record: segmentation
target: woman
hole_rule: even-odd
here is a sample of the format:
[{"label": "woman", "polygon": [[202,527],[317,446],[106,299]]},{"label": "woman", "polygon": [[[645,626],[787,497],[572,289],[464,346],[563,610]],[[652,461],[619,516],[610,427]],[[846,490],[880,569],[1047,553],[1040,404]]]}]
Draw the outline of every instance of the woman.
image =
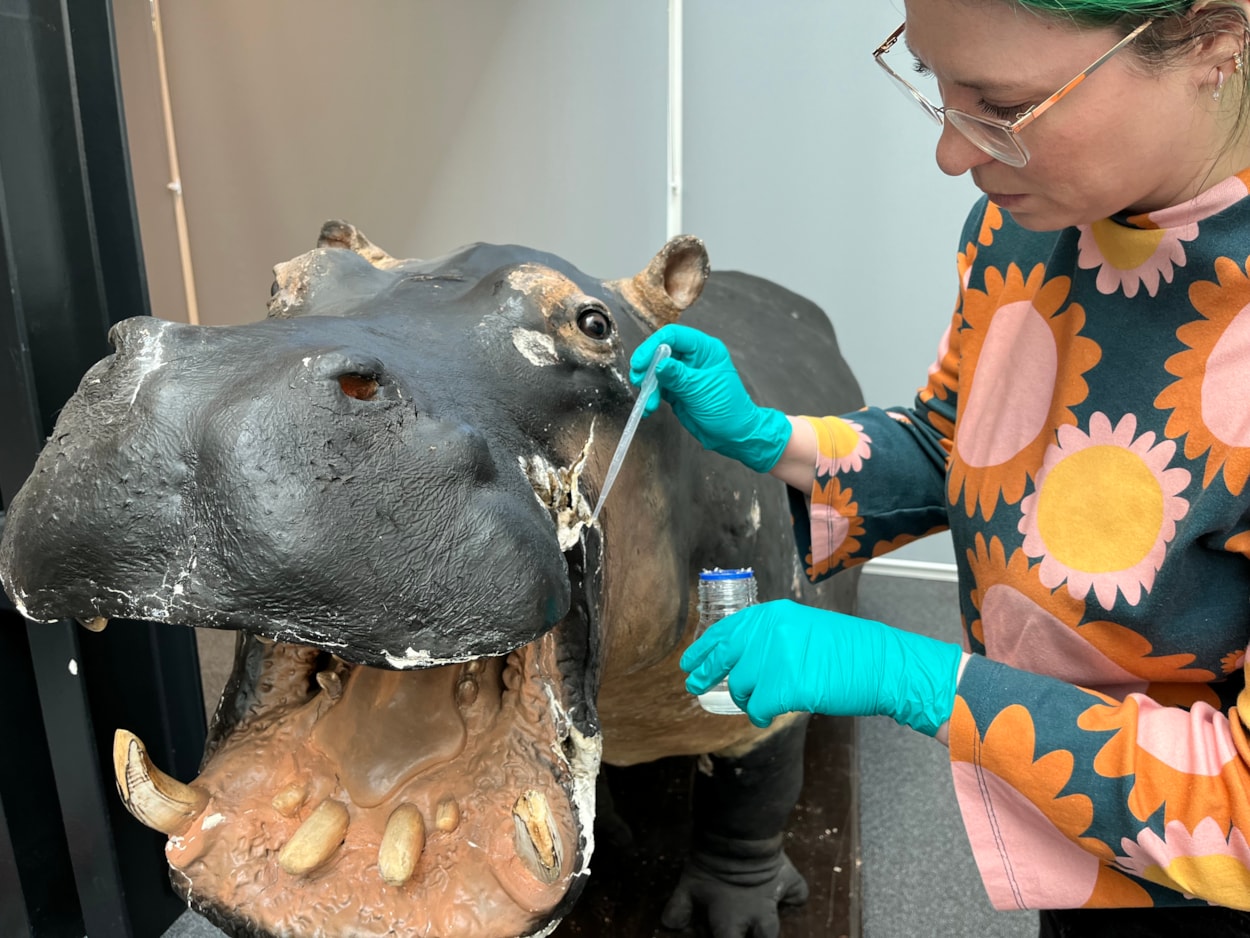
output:
[{"label": "woman", "polygon": [[966,648],[856,618],[779,600],[726,618],[692,646],[681,662],[697,694],[726,676],[734,698],[758,726],[791,709],[842,715],[884,714],[949,744],[959,805],[989,897],[999,908],[1038,908],[1043,935],[1250,935],[1250,718],[1250,695],[1243,694],[1250,615],[1250,141],[1245,119],[1250,0],[907,0],[905,23],[875,53],[885,72],[941,124],[936,161],[947,174],[966,173],[985,194],[968,217],[958,255],[961,292],[937,361],[912,408],[868,409],[845,417],[790,417],[752,403],[720,342],[683,326],[664,327],[635,351],[631,376],[637,384],[661,341],[674,351],[656,370],[663,397],[702,444],[791,485],[797,536],[811,578],[819,579],[947,526],[956,546]]}]

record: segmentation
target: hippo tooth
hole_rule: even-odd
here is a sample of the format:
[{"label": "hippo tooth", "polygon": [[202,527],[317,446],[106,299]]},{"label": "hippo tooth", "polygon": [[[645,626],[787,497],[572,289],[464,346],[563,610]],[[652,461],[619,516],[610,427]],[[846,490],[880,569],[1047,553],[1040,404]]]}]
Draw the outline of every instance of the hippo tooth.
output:
[{"label": "hippo tooth", "polygon": [[412,875],[425,845],[425,828],[423,816],[415,805],[405,803],[398,806],[390,815],[379,847],[378,858],[378,867],[384,881],[391,886],[403,886]]},{"label": "hippo tooth", "polygon": [[288,817],[293,817],[297,811],[304,803],[307,798],[307,789],[299,783],[292,783],[280,790],[271,801],[272,807],[282,815]]},{"label": "hippo tooth", "polygon": [[349,825],[349,815],[346,807],[338,801],[327,799],[318,805],[281,850],[278,859],[280,866],[291,875],[302,876],[314,871],[330,859],[344,840]]},{"label": "hippo tooth", "polygon": [[435,828],[442,832],[452,832],[459,826],[460,818],[460,811],[458,803],[454,797],[448,796],[440,801],[436,808],[435,819]]},{"label": "hippo tooth", "polygon": [[134,734],[119,728],[115,733],[113,751],[114,771],[119,794],[128,811],[139,821],[149,827],[171,836],[182,834],[195,818],[201,814],[208,802],[208,794],[201,789],[183,783],[165,774],[153,764],[142,741]]},{"label": "hippo tooth", "polygon": [[456,701],[461,706],[469,706],[475,702],[477,698],[479,689],[478,682],[471,677],[465,676],[458,683],[456,687]]},{"label": "hippo tooth", "polygon": [[513,807],[513,816],[515,824],[515,843],[518,855],[535,877],[544,883],[551,884],[558,878],[561,862],[558,837],[546,798],[541,792],[530,790],[520,795]]},{"label": "hippo tooth", "polygon": [[100,632],[104,630],[109,622],[108,618],[101,616],[85,619],[81,618],[77,619],[78,623],[88,630],[94,632]]},{"label": "hippo tooth", "polygon": [[337,701],[342,694],[342,682],[338,673],[334,671],[326,670],[318,672],[316,676],[317,683],[332,701]]}]

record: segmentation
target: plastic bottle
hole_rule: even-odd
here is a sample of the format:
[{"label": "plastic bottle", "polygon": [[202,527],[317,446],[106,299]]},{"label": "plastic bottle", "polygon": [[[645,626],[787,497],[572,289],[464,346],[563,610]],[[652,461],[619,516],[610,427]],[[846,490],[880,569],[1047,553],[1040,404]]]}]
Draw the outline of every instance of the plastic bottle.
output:
[{"label": "plastic bottle", "polygon": [[[715,622],[730,614],[757,602],[757,584],[752,568],[726,569],[715,569],[701,571],[698,585],[699,621],[696,638]],[[727,682],[723,681],[698,697],[700,705],[708,712],[723,715],[739,715],[743,713],[731,699]]]}]

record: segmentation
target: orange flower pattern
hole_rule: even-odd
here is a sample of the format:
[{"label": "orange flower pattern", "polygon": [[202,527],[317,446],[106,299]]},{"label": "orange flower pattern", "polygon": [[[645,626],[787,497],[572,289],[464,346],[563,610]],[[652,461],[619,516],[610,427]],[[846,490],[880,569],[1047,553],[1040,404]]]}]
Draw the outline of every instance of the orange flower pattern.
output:
[{"label": "orange flower pattern", "polygon": [[1246,674],[1250,627],[1250,284],[1250,169],[1181,206],[1057,232],[1028,232],[986,199],[970,215],[958,243],[959,297],[929,375],[910,408],[867,408],[843,417],[809,418],[821,443],[813,490],[791,495],[796,537],[812,579],[824,577],[949,527],[955,543],[965,647],[973,653],[959,686],[948,735],[956,794],[987,892],[1001,909],[1216,904],[1250,909],[1250,723]]}]

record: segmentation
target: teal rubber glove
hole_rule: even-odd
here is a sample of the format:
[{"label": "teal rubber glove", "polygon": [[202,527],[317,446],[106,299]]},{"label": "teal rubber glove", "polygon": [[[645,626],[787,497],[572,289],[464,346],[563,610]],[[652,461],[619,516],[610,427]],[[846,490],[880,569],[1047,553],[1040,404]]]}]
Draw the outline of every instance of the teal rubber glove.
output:
[{"label": "teal rubber glove", "polygon": [[640,385],[660,343],[671,346],[672,355],[659,363],[655,372],[658,388],[646,405],[643,413],[648,416],[658,407],[661,396],[668,401],[681,424],[706,448],[739,461],[758,472],[768,472],[778,462],[791,436],[792,428],[788,418],[778,410],[756,406],[747,392],[724,344],[719,340],[695,329],[679,325],[667,325],[658,330],[636,349],[631,359],[630,381]]},{"label": "teal rubber glove", "polygon": [[795,710],[843,716],[885,715],[932,737],[951,716],[963,652],[959,646],[845,614],[818,609],[783,599],[748,607],[713,624],[683,655],[679,666],[690,673],[685,685],[692,694],[702,694],[727,676],[730,695],[756,726],[766,726],[778,715]]}]

